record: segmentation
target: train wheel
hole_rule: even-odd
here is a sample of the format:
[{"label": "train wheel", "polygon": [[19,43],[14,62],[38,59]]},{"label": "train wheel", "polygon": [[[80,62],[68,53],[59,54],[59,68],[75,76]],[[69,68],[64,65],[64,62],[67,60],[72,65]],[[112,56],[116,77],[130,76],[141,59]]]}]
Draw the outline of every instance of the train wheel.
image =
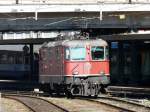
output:
[{"label": "train wheel", "polygon": [[75,85],[72,89],[71,87],[71,93],[74,95],[79,94],[81,90],[80,87],[76,86]]},{"label": "train wheel", "polygon": [[105,88],[104,85],[100,85],[100,92],[104,94],[106,94],[107,93]]},{"label": "train wheel", "polygon": [[65,87],[64,90],[65,94],[67,98],[72,98],[73,94],[72,96],[71,89],[71,85],[70,84],[68,85],[63,86]]},{"label": "train wheel", "polygon": [[41,84],[40,87],[41,90],[46,93],[51,93],[51,89],[49,84]]},{"label": "train wheel", "polygon": [[65,93],[66,97],[69,98],[73,98],[73,96],[70,90],[66,90]]},{"label": "train wheel", "polygon": [[98,96],[99,95],[94,95],[94,98],[97,98]]}]

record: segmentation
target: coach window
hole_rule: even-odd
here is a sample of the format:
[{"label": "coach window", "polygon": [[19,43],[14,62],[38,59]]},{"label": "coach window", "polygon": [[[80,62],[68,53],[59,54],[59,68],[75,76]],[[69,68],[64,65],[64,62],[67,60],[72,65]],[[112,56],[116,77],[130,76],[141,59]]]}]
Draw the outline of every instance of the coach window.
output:
[{"label": "coach window", "polygon": [[104,58],[104,47],[98,46],[92,46],[91,49],[92,60],[103,60]]},{"label": "coach window", "polygon": [[16,61],[15,64],[22,64],[23,63],[22,56],[18,54],[18,55],[15,60]]},{"label": "coach window", "polygon": [[2,53],[0,62],[3,64],[8,64],[8,63],[7,60],[8,62],[7,58],[8,60],[7,54],[3,54]]},{"label": "coach window", "polygon": [[74,47],[70,48],[70,56],[71,60],[85,60],[86,56],[86,51],[85,47]]}]

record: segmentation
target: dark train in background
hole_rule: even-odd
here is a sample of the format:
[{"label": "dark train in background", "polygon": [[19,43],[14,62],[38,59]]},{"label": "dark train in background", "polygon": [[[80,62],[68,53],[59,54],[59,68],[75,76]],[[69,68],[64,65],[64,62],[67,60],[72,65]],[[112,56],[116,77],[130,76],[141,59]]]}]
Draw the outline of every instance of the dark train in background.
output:
[{"label": "dark train in background", "polygon": [[17,51],[5,50],[0,50],[0,79],[14,80],[18,80],[23,79],[23,80],[27,79],[30,73],[30,69],[29,56],[28,57],[24,55],[25,54],[21,51]]},{"label": "dark train in background", "polygon": [[45,91],[60,93],[64,93],[67,95],[75,95],[92,96],[96,96],[98,95],[100,91],[104,91],[107,86],[110,82],[109,60],[108,55],[108,46],[106,41],[99,39],[95,39],[97,40],[64,40],[52,42],[45,44],[40,48],[39,53],[39,81],[42,85],[42,89]]}]

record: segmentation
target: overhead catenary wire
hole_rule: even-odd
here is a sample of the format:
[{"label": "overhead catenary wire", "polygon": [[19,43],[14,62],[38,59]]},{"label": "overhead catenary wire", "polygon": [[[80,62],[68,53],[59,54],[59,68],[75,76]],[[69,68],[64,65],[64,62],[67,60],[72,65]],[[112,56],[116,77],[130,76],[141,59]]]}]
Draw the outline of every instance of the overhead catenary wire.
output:
[{"label": "overhead catenary wire", "polygon": [[[23,19],[21,20],[28,19],[35,19],[36,20],[41,18],[37,18],[36,13],[37,11],[37,13],[41,13],[40,10],[48,8],[52,8],[55,6],[51,7],[53,6],[45,7],[41,6],[37,8],[36,8],[35,12],[35,16],[31,17],[22,17],[16,18],[16,16],[12,16],[11,14],[0,13],[3,15],[8,16],[8,19],[12,20],[16,20]],[[119,8],[116,10],[117,12],[123,10],[124,9],[128,9],[136,7],[139,7],[143,5],[144,4],[131,4],[131,6],[130,6]],[[47,26],[51,25],[63,22],[68,21],[75,18],[80,18],[78,17],[73,17],[69,18],[62,20],[50,23],[51,24],[48,24],[44,25],[46,26],[49,25]],[[101,12],[103,11],[100,11],[100,17],[99,17],[101,21],[102,17],[102,13],[104,12],[105,14],[105,11]],[[102,3],[102,5],[105,5],[105,3]],[[143,12],[143,14],[146,13],[148,12]],[[90,19],[90,18],[84,18],[86,19]],[[52,18],[48,18],[46,19],[50,19]],[[132,14],[134,14],[133,11]],[[94,18],[91,18],[91,20],[92,19]],[[81,18],[82,20],[82,17]]]},{"label": "overhead catenary wire", "polygon": [[48,26],[52,25],[64,22],[71,20],[75,18],[78,18],[76,17],[73,17],[66,19],[54,22],[47,24],[44,26]]}]

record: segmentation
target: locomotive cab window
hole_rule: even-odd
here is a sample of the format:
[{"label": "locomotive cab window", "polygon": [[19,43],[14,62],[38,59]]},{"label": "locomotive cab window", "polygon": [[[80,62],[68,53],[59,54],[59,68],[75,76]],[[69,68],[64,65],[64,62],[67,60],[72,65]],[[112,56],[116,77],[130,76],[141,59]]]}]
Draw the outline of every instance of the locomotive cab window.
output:
[{"label": "locomotive cab window", "polygon": [[69,48],[66,48],[65,53],[65,57],[68,61],[70,58],[70,52]]},{"label": "locomotive cab window", "polygon": [[83,47],[73,47],[69,48],[66,48],[66,59],[75,60],[85,60],[86,56],[86,49]]},{"label": "locomotive cab window", "polygon": [[103,60],[104,58],[104,47],[98,46],[92,46],[91,49],[92,60]]}]

